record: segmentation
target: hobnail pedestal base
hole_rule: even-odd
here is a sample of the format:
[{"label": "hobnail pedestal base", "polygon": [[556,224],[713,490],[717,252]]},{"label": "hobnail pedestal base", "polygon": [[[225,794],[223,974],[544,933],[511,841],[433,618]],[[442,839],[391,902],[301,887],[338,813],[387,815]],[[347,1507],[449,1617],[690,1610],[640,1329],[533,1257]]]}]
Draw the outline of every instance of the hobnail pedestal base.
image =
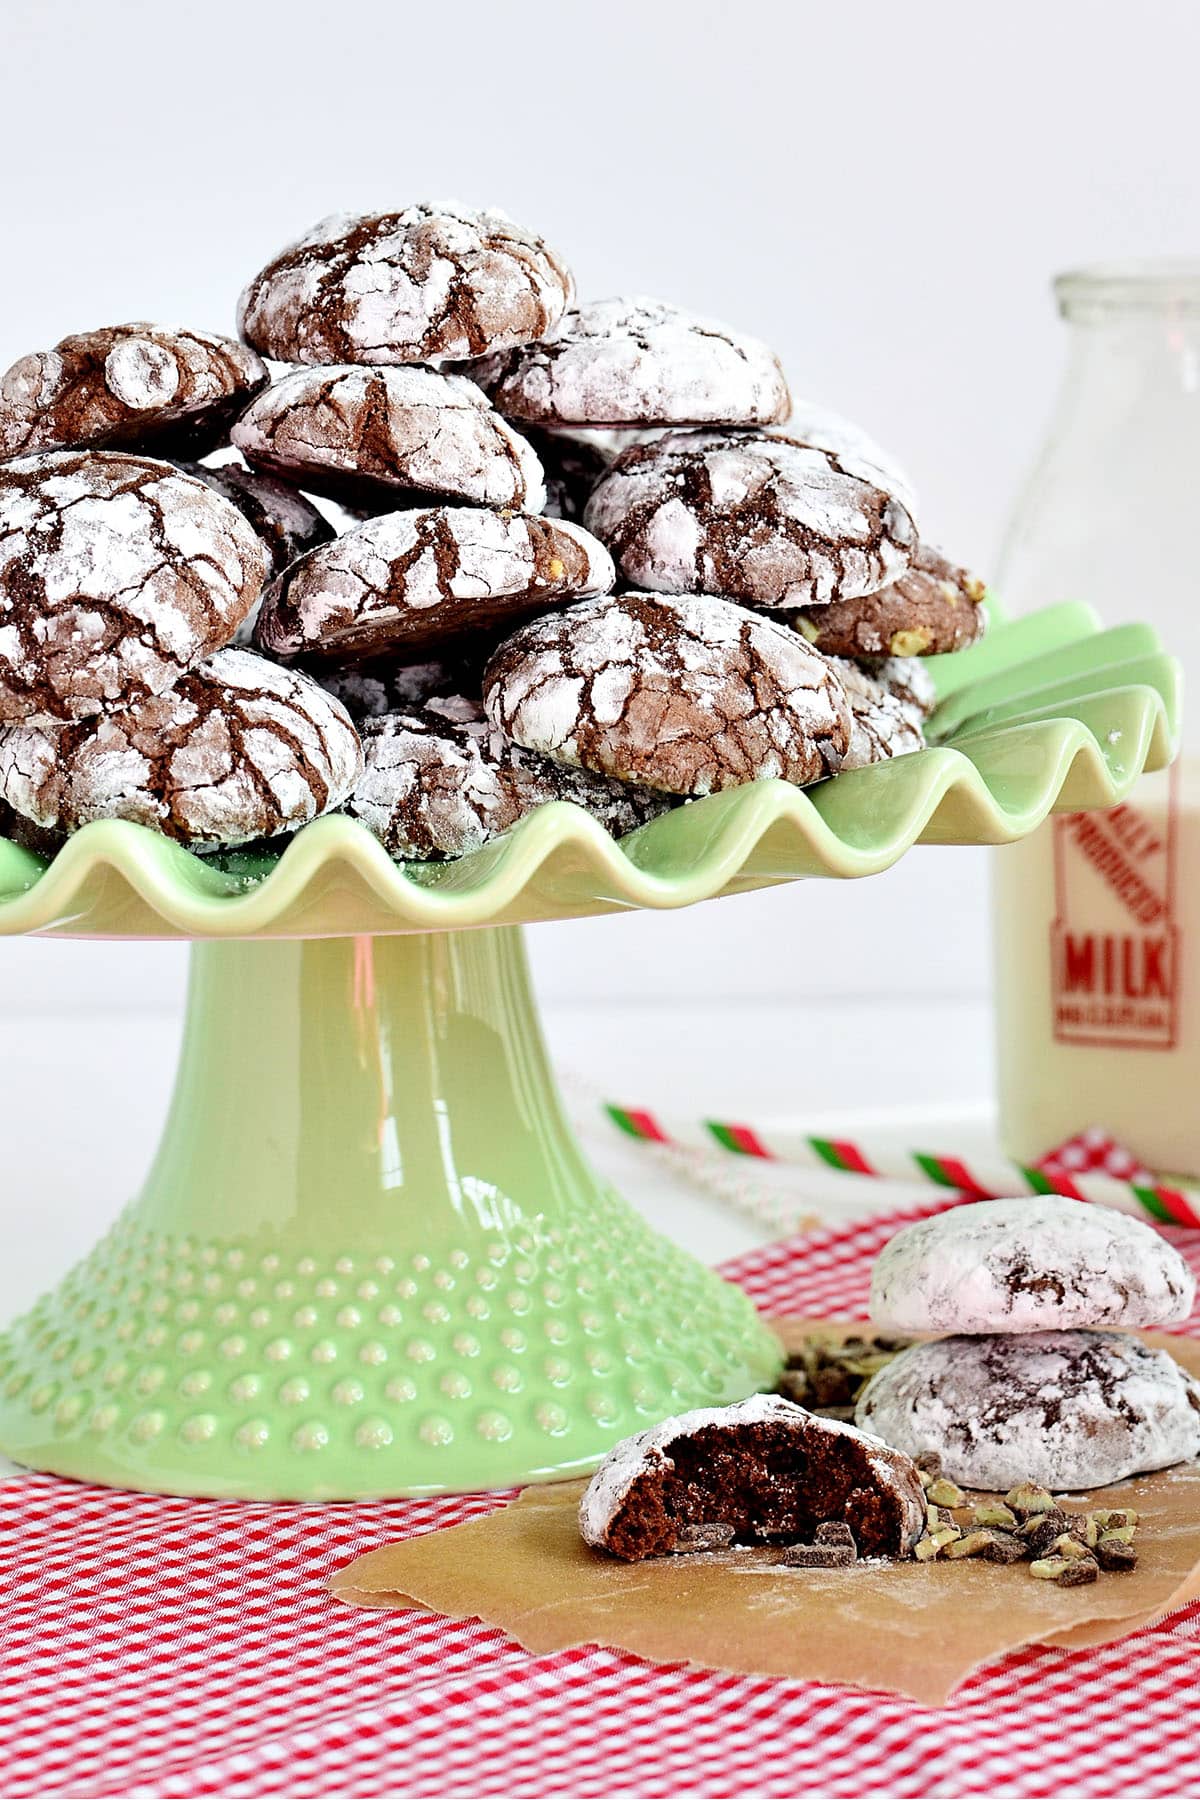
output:
[{"label": "hobnail pedestal base", "polygon": [[587,1168],[561,1111],[540,1038],[517,927],[439,934],[195,945],[184,1049],[167,1129],[146,1186],[99,1246],[0,1340],[0,1449],[36,1469],[146,1491],[269,1499],[353,1499],[460,1491],[585,1473],[618,1438],[691,1406],[729,1402],[774,1381],[782,1355],[743,1294],[657,1234]]}]

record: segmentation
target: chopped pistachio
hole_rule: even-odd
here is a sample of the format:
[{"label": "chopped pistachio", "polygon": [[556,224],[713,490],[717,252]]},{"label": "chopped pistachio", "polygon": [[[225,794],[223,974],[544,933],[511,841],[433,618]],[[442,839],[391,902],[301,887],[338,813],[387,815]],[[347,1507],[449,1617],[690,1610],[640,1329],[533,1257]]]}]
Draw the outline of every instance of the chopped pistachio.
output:
[{"label": "chopped pistachio", "polygon": [[925,1561],[936,1558],[939,1554],[940,1546],[934,1542],[928,1535],[921,1538],[917,1543],[914,1550],[914,1555],[918,1560]]},{"label": "chopped pistachio", "polygon": [[928,1534],[938,1548],[942,1547],[962,1537],[961,1529],[955,1524],[949,1523],[938,1527]]},{"label": "chopped pistachio", "polygon": [[1069,1560],[1080,1560],[1089,1557],[1091,1553],[1089,1549],[1074,1536],[1070,1533],[1063,1533],[1056,1538],[1052,1547],[1054,1553]]},{"label": "chopped pistachio", "polygon": [[1095,1581],[1098,1573],[1098,1564],[1091,1556],[1078,1560],[1061,1557],[1054,1557],[1034,1560],[1029,1566],[1029,1572],[1036,1579],[1051,1581],[1060,1586],[1081,1585]]},{"label": "chopped pistachio", "polygon": [[1016,1512],[1027,1515],[1045,1513],[1055,1509],[1055,1502],[1051,1493],[1039,1484],[1031,1482],[1025,1482],[1014,1487],[1005,1496],[1006,1504]]},{"label": "chopped pistachio", "polygon": [[931,1484],[927,1492],[929,1500],[940,1506],[951,1508],[960,1507],[965,1504],[965,1495],[961,1488],[944,1476],[939,1476]]},{"label": "chopped pistachio", "polygon": [[889,641],[889,654],[898,657],[920,656],[932,640],[930,634],[923,626],[895,631]]},{"label": "chopped pistachio", "polygon": [[945,1557],[953,1559],[982,1555],[991,1544],[991,1534],[983,1530],[977,1530],[966,1534],[947,1544],[944,1551]]},{"label": "chopped pistachio", "polygon": [[1131,1507],[1121,1509],[1109,1509],[1094,1511],[1090,1516],[1101,1530],[1109,1530],[1127,1527],[1135,1527],[1138,1521],[1138,1514]]},{"label": "chopped pistachio", "polygon": [[922,1488],[927,1490],[935,1478],[928,1470],[918,1468],[917,1472]]},{"label": "chopped pistachio", "polygon": [[1011,1530],[1016,1528],[1018,1521],[1013,1511],[1003,1503],[998,1501],[988,1501],[973,1506],[973,1519],[976,1524],[983,1527],[996,1527]]},{"label": "chopped pistachio", "polygon": [[1115,1542],[1131,1543],[1135,1533],[1135,1528],[1132,1524],[1102,1531],[1098,1539],[1098,1544],[1109,1544]]}]

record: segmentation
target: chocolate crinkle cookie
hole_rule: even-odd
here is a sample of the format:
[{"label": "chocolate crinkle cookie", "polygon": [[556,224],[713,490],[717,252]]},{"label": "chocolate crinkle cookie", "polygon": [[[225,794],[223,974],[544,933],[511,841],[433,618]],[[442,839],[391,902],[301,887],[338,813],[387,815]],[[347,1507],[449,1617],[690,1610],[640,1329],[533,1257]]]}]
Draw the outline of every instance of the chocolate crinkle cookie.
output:
[{"label": "chocolate crinkle cookie", "polygon": [[983,634],[987,618],[982,604],[986,591],[984,582],[946,559],[941,552],[921,542],[909,569],[889,584],[866,596],[843,599],[799,612],[792,623],[817,648],[834,655],[915,657],[949,653],[968,647]]},{"label": "chocolate crinkle cookie", "polygon": [[305,674],[281,668],[243,650],[226,649],[186,676],[169,692],[140,699],[118,714],[56,729],[18,725],[0,733],[0,798],[43,829],[73,831],[97,819],[122,819],[145,825],[182,843],[197,846],[236,846],[289,831],[340,805],[351,793],[363,765],[358,733],[344,709]]},{"label": "chocolate crinkle cookie", "polygon": [[28,457],[0,466],[0,722],[80,720],[159,692],[231,639],[259,597],[267,567],[264,545],[241,511],[201,482],[166,463],[115,452],[83,451]]},{"label": "chocolate crinkle cookie", "polygon": [[366,825],[394,858],[407,860],[458,857],[479,848],[543,804],[566,799],[586,809],[615,836],[624,835],[663,811],[668,803],[662,795],[551,763],[508,742],[488,724],[478,703],[459,696],[431,700],[426,706],[367,719],[361,727],[366,765],[345,810]]},{"label": "chocolate crinkle cookie", "polygon": [[239,305],[239,326],[246,341],[270,358],[307,364],[370,363],[403,364],[450,358],[473,358],[540,338],[555,325],[574,297],[573,279],[561,259],[537,236],[496,210],[473,211],[451,203],[415,204],[399,212],[328,217],[271,260],[246,288]]},{"label": "chocolate crinkle cookie", "polygon": [[886,659],[865,663],[830,656],[829,661],[846,694],[853,721],[850,744],[839,765],[839,772],[867,766],[925,748],[923,721],[932,704],[933,688],[927,673],[913,659]]},{"label": "chocolate crinkle cookie", "polygon": [[856,1424],[910,1455],[936,1452],[944,1475],[967,1486],[1003,1492],[1028,1480],[1058,1492],[1102,1486],[1200,1456],[1200,1385],[1168,1354],[1121,1333],[1080,1330],[943,1338],[906,1349],[871,1380],[856,1406]]},{"label": "chocolate crinkle cookie", "polygon": [[[711,1541],[740,1545],[813,1543],[820,1528],[835,1521],[846,1526],[863,1556],[908,1556],[923,1530],[927,1510],[917,1469],[909,1459],[847,1424],[820,1418],[776,1395],[757,1395],[735,1405],[688,1412],[617,1444],[600,1465],[581,1498],[579,1520],[583,1541],[630,1563],[677,1552],[682,1535],[722,1527]],[[711,1547],[702,1535],[695,1548]]]},{"label": "chocolate crinkle cookie", "polygon": [[447,496],[498,508],[540,512],[547,495],[536,451],[495,412],[484,393],[469,380],[424,368],[343,366],[294,369],[256,398],[232,430],[233,441],[252,465],[331,497],[381,509],[414,503],[403,496]]},{"label": "chocolate crinkle cookie", "polygon": [[1196,1280],[1182,1255],[1145,1221],[1108,1209],[1053,1195],[981,1202],[946,1212],[898,1231],[883,1248],[872,1269],[871,1316],[882,1324],[905,1331],[1012,1334],[1077,1327],[1143,1328],[1180,1322],[1189,1316],[1196,1296]]},{"label": "chocolate crinkle cookie", "polygon": [[277,576],[302,554],[335,538],[333,527],[307,498],[287,482],[233,462],[213,467],[182,461],[175,465],[228,500],[242,512],[261,540],[267,554],[268,576]]},{"label": "chocolate crinkle cookie", "polygon": [[145,448],[156,454],[201,455],[227,442],[229,424],[269,379],[265,365],[251,349],[227,337],[138,321],[69,336],[49,350],[23,356],[0,377],[0,460],[41,450],[114,447]]},{"label": "chocolate crinkle cookie", "polygon": [[615,576],[610,556],[601,544],[573,523],[464,507],[436,507],[385,514],[347,531],[337,542],[304,556],[266,590],[256,629],[256,644],[267,653],[285,659],[301,656],[345,662],[395,653],[420,660],[423,651],[481,631],[496,631],[541,607],[608,591]]},{"label": "chocolate crinkle cookie", "polygon": [[546,614],[519,628],[493,655],[484,673],[485,703],[492,722],[516,743],[561,761],[679,795],[700,795],[774,776],[805,786],[838,768],[850,745],[851,717],[845,694],[830,665],[783,625],[711,597],[681,597],[628,593]]},{"label": "chocolate crinkle cookie", "polygon": [[652,426],[716,424],[749,426],[783,422],[789,415],[790,395],[779,361],[764,343],[660,300],[641,297],[593,302],[571,311],[541,340],[473,366],[467,371],[490,393],[499,411],[520,421],[543,425]]},{"label": "chocolate crinkle cookie", "polygon": [[585,512],[585,525],[610,547],[622,574],[632,584],[670,593],[712,594],[753,606],[785,610],[798,605],[822,605],[867,594],[897,578],[909,564],[918,539],[908,508],[887,487],[843,465],[835,454],[776,433],[692,431],[669,433],[656,442],[624,451],[594,489]]},{"label": "chocolate crinkle cookie", "polygon": [[794,440],[831,453],[844,470],[892,493],[915,519],[918,513],[916,493],[911,479],[900,463],[857,423],[836,412],[808,401],[794,401],[787,423],[787,435]]}]

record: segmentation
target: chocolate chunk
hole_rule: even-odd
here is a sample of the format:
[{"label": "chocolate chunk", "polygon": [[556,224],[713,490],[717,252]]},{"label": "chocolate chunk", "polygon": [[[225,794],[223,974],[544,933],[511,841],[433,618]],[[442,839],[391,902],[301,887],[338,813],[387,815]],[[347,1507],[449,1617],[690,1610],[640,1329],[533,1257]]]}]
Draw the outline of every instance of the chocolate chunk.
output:
[{"label": "chocolate chunk", "polygon": [[673,1549],[673,1554],[720,1551],[732,1545],[734,1534],[732,1526],[715,1523],[696,1523],[680,1526]]},{"label": "chocolate chunk", "polygon": [[803,1568],[834,1568],[851,1566],[858,1560],[853,1545],[838,1543],[823,1544],[822,1543],[792,1545],[783,1553],[780,1566]]}]

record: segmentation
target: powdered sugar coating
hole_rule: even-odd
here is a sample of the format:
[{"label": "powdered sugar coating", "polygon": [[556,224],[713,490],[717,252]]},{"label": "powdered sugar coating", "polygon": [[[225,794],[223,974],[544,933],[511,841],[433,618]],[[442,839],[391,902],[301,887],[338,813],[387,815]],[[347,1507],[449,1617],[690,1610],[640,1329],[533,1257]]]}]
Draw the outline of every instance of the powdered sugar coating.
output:
[{"label": "powdered sugar coating", "polygon": [[329,216],[276,256],[249,284],[239,302],[239,327],[247,341],[271,358],[308,364],[367,363],[390,364],[476,357],[544,336],[571,303],[575,291],[569,270],[541,239],[494,209],[477,211],[449,202],[413,205],[397,213]]},{"label": "powdered sugar coating", "polygon": [[55,730],[23,725],[0,733],[0,794],[15,810],[42,827],[72,831],[98,819],[130,819],[189,845],[230,847],[290,831],[341,804],[352,790],[363,763],[358,735],[346,711],[306,675],[280,667],[246,651],[227,648],[187,675],[168,693],[142,698],[119,714]]},{"label": "powdered sugar coating", "polygon": [[668,802],[660,795],[556,764],[511,745],[489,726],[478,703],[456,697],[431,701],[424,707],[367,720],[362,727],[365,767],[345,810],[365,824],[393,856],[402,859],[454,858],[480,848],[543,804],[566,799],[586,809],[617,837],[626,834],[664,810]]},{"label": "powdered sugar coating", "polygon": [[269,378],[263,362],[252,350],[230,338],[173,326],[134,322],[65,337],[50,351],[23,356],[0,377],[0,459],[52,449],[125,446],[199,456],[223,442],[232,419]]},{"label": "powdered sugar coating", "polygon": [[902,1509],[903,1548],[908,1549],[924,1529],[925,1509],[915,1471],[878,1439],[851,1425],[814,1415],[777,1395],[758,1394],[733,1405],[692,1410],[618,1443],[601,1462],[580,1499],[579,1528],[584,1541],[595,1548],[605,1549],[611,1524],[637,1478],[657,1466],[670,1465],[669,1448],[676,1441],[710,1427],[731,1429],[756,1424],[774,1424],[796,1429],[798,1433],[830,1438],[849,1437],[864,1449],[874,1480],[894,1494]]},{"label": "powdered sugar coating", "polygon": [[469,368],[469,373],[491,394],[498,410],[520,421],[546,425],[643,426],[705,424],[754,425],[781,422],[788,417],[791,398],[778,360],[763,342],[659,300],[637,296],[592,302],[570,312],[541,340]]},{"label": "powdered sugar coating", "polygon": [[889,1240],[872,1267],[871,1315],[877,1325],[900,1332],[1019,1333],[1085,1326],[1151,1327],[1187,1319],[1195,1300],[1196,1281],[1183,1257],[1149,1225],[1132,1216],[1056,1195],[982,1202],[956,1208],[905,1228]]},{"label": "powdered sugar coating", "polygon": [[255,467],[307,485],[312,491],[356,499],[366,487],[381,506],[405,490],[456,497],[489,506],[539,512],[547,498],[541,466],[534,449],[494,411],[483,392],[467,379],[417,367],[342,366],[294,369],[260,395],[232,429],[233,441]]},{"label": "powdered sugar coating", "polygon": [[851,741],[847,699],[830,666],[788,628],[712,597],[674,597],[632,593],[581,604],[531,620],[492,655],[484,674],[484,701],[493,724],[523,747],[581,767],[682,795],[699,795],[775,776],[804,786],[837,768]]},{"label": "powdered sugar coating", "polygon": [[[850,744],[840,763],[839,772],[870,765],[924,749],[923,708],[911,699],[915,679],[906,672],[906,665],[896,658],[869,665],[830,656],[829,662],[847,697],[853,721]],[[892,671],[905,671],[893,676]]]},{"label": "powdered sugar coating", "polygon": [[787,422],[789,438],[831,453],[845,470],[892,493],[915,519],[919,510],[915,488],[908,474],[894,457],[857,423],[834,411],[805,400],[795,401]]},{"label": "powdered sugar coating", "polygon": [[440,645],[479,629],[496,628],[554,600],[606,592],[615,575],[607,550],[581,528],[572,523],[464,507],[439,507],[386,514],[368,521],[298,561],[265,592],[255,640],[267,653],[287,658],[302,654],[353,661],[396,651],[416,659],[425,646]]},{"label": "powdered sugar coating", "polygon": [[285,481],[230,461],[217,467],[182,462],[175,465],[228,500],[242,512],[263,543],[266,552],[269,576],[276,576],[307,551],[335,538],[333,527],[302,493]]},{"label": "powdered sugar coating", "polygon": [[918,541],[912,516],[892,491],[842,465],[835,455],[776,433],[671,432],[656,442],[623,452],[593,490],[585,511],[586,526],[608,545],[629,583],[671,593],[706,593],[769,609],[821,604],[870,593],[894,579],[907,567]]},{"label": "powdered sugar coating", "polygon": [[164,689],[233,636],[259,596],[267,568],[265,547],[242,513],[199,481],[165,463],[118,453],[84,451],[23,458],[0,467],[0,720],[53,722],[83,719]]},{"label": "powdered sugar coating", "polygon": [[951,562],[934,547],[920,542],[910,567],[894,581],[867,596],[845,599],[797,613],[792,623],[810,642],[826,653],[853,657],[890,655],[912,657],[951,653],[969,646],[983,634],[987,617],[982,605],[986,590],[981,579]]},{"label": "powdered sugar coating", "polygon": [[856,1423],[907,1454],[939,1453],[945,1474],[966,1486],[1004,1492],[1021,1481],[1035,1481],[1056,1492],[1091,1489],[1200,1456],[1200,1385],[1167,1354],[1124,1334],[1079,1330],[1007,1336],[956,1336],[913,1346],[901,1353],[869,1381],[857,1405]]}]

